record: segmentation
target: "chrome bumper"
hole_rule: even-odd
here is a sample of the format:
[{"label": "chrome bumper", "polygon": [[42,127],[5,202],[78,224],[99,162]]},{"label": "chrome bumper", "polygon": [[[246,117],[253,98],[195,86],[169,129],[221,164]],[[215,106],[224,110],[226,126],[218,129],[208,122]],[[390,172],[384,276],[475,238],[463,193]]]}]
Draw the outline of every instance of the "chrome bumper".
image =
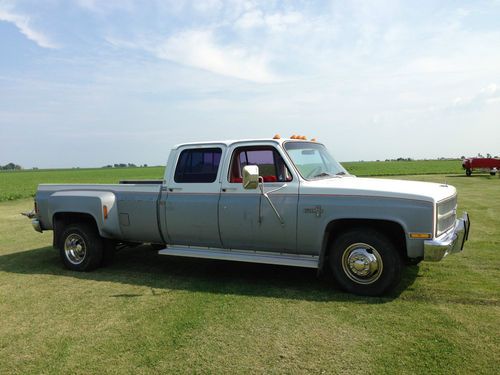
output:
[{"label": "chrome bumper", "polygon": [[468,213],[466,211],[462,217],[457,220],[453,229],[439,238],[431,240],[424,241],[424,261],[440,261],[446,256],[451,253],[456,253],[462,251],[465,243],[468,239],[470,227],[470,221]]},{"label": "chrome bumper", "polygon": [[32,222],[32,225],[34,229],[38,232],[42,233],[42,230],[41,225],[39,220],[35,218],[33,218],[31,222]]}]

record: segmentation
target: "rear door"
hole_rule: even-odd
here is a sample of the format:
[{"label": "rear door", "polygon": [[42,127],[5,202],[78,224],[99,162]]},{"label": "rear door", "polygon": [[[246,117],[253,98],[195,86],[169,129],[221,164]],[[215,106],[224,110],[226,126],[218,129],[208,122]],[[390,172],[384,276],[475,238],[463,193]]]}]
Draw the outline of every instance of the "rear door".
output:
[{"label": "rear door", "polygon": [[[272,144],[267,145],[251,145],[247,146],[237,145],[228,149],[228,158],[224,170],[230,171],[220,179],[222,189],[219,208],[219,223],[222,243],[225,248],[271,251],[279,251],[292,253],[296,251],[296,233],[299,180],[287,163],[279,148]],[[278,212],[280,219],[265,197],[261,195],[260,190],[245,190],[242,185],[242,168],[246,165],[258,165],[259,173],[263,178],[263,187],[265,192],[269,192],[269,198]]]},{"label": "rear door", "polygon": [[204,145],[202,146],[184,146],[178,150],[174,173],[169,173],[169,181],[167,181],[167,195],[165,207],[166,227],[170,244],[201,246],[221,247],[218,224],[218,207],[220,192],[221,161],[224,156],[225,146],[219,145]]}]

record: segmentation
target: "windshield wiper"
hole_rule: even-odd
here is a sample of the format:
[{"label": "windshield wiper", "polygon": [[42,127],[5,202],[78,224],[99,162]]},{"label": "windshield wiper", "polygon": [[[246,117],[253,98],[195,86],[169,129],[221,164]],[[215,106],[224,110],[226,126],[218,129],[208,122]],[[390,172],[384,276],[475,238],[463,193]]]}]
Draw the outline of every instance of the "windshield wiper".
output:
[{"label": "windshield wiper", "polygon": [[346,172],[342,171],[335,174],[341,176],[342,175],[346,175]]},{"label": "windshield wiper", "polygon": [[318,174],[312,177],[312,178],[325,177],[335,177],[335,176],[329,173],[325,172],[322,172]]}]

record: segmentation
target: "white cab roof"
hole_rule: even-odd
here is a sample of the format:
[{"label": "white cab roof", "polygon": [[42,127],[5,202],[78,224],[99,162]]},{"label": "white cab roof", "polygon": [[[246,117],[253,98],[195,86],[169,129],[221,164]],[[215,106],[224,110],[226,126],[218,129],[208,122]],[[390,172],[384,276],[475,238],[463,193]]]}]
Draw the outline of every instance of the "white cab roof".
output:
[{"label": "white cab roof", "polygon": [[269,138],[263,138],[259,139],[251,139],[229,140],[206,141],[200,142],[191,142],[174,145],[173,149],[177,149],[181,147],[190,146],[195,146],[218,145],[225,145],[227,148],[237,143],[257,143],[270,142],[282,145],[281,144],[287,141],[306,142],[314,142],[307,140],[296,139],[284,138],[277,139]]}]

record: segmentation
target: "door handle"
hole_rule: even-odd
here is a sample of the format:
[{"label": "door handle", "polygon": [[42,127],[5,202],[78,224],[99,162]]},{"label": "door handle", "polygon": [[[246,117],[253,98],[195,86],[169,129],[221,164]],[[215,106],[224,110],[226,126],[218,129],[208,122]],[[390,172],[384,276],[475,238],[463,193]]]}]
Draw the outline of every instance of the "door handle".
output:
[{"label": "door handle", "polygon": [[182,191],[182,188],[169,188],[167,189],[171,192],[178,191]]},{"label": "door handle", "polygon": [[227,188],[222,188],[222,192],[237,191],[237,188],[234,188],[231,187]]}]

